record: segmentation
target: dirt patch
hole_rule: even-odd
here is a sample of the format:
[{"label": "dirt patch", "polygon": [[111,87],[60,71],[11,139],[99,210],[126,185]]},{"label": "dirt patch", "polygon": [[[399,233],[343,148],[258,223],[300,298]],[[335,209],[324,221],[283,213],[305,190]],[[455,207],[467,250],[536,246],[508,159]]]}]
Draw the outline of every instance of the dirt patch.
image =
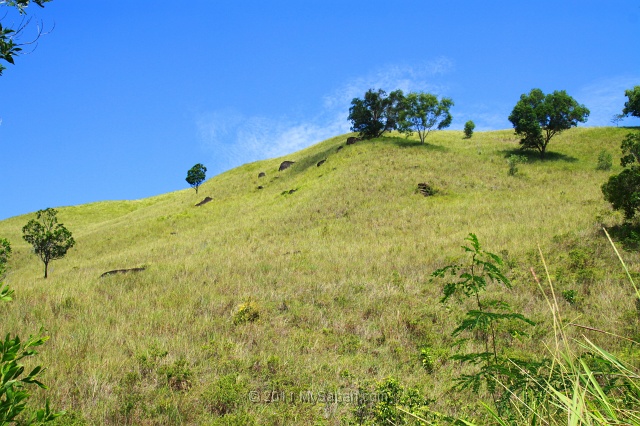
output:
[{"label": "dirt patch", "polygon": [[325,163],[326,161],[326,159],[324,159],[322,160],[317,163],[317,167],[319,167]]},{"label": "dirt patch", "polygon": [[436,191],[432,186],[426,183],[420,183],[419,182],[417,191],[421,194],[426,197],[435,195]]}]

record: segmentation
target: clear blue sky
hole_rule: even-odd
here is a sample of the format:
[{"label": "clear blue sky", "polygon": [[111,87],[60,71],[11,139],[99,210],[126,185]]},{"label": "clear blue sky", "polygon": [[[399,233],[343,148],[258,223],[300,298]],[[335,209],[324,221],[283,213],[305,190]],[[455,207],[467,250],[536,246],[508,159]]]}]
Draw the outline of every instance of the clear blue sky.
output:
[{"label": "clear blue sky", "polygon": [[[453,128],[459,130],[468,119],[474,120],[478,130],[510,128],[507,117],[520,95],[537,86],[546,92],[563,89],[592,110],[588,126],[606,126],[625,104],[624,90],[640,84],[640,4],[639,0],[524,1],[342,0],[127,2],[96,0],[54,0],[43,9],[30,5],[28,14],[35,17],[22,40],[27,41],[40,21],[47,31],[32,53],[18,58],[1,76],[0,135],[1,219],[46,208],[105,200],[142,198],[187,187],[186,171],[197,162],[207,165],[209,177],[247,162],[286,154],[349,130],[348,109],[352,97],[361,97],[368,88],[428,92],[451,97],[455,101]],[[16,21],[11,13],[1,21],[6,26]],[[640,120],[627,119],[621,124],[640,125]]]}]

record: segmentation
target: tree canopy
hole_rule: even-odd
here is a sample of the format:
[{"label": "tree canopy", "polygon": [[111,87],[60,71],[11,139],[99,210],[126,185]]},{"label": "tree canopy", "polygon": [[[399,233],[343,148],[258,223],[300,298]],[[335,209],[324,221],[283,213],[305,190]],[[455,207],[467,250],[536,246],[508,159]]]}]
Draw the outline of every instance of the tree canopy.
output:
[{"label": "tree canopy", "polygon": [[186,180],[195,190],[197,195],[199,186],[203,183],[206,178],[206,172],[207,170],[205,166],[200,163],[198,163],[189,170],[187,175]]},{"label": "tree canopy", "polygon": [[[26,20],[19,28],[13,28],[5,27],[1,21],[6,16],[6,12],[2,18],[0,18],[0,59],[10,64],[14,64],[14,57],[21,55],[23,43],[17,43],[17,39],[28,24],[30,20]],[[43,8],[44,4],[53,0],[0,0],[0,10],[5,7],[15,7],[21,15],[27,14],[25,10],[31,2]],[[0,76],[6,67],[0,63]],[[35,39],[40,36],[40,31]]]},{"label": "tree canopy", "polygon": [[65,256],[68,250],[74,246],[75,242],[70,231],[66,229],[63,224],[57,222],[57,210],[50,208],[43,210],[39,210],[36,214],[37,219],[30,220],[23,228],[23,239],[32,245],[35,253],[41,259],[44,264],[44,278],[48,278],[48,265],[52,260],[59,259]]},{"label": "tree canopy", "polygon": [[398,130],[408,135],[412,134],[414,131],[418,133],[421,143],[425,144],[425,139],[429,132],[435,129],[440,130],[449,126],[452,121],[452,117],[449,111],[454,104],[450,98],[443,98],[439,101],[435,95],[421,92],[410,92],[403,100],[399,109],[399,113]]},{"label": "tree canopy", "polygon": [[607,182],[602,186],[602,190],[605,200],[611,203],[612,207],[616,210],[621,210],[624,214],[626,219],[632,219],[640,209],[640,133],[637,132],[628,134],[621,144],[622,155],[621,164],[625,168],[620,174],[611,176]]},{"label": "tree canopy", "polygon": [[383,133],[393,130],[397,128],[399,110],[404,96],[402,91],[398,90],[391,92],[388,96],[384,90],[380,89],[376,91],[370,89],[365,94],[364,99],[355,98],[352,100],[348,118],[352,123],[351,131],[358,132],[363,139],[368,139],[380,137]]},{"label": "tree canopy", "polygon": [[544,158],[547,146],[552,137],[561,132],[575,126],[580,122],[585,123],[590,113],[585,106],[580,104],[563,90],[554,92],[546,95],[539,89],[534,89],[528,94],[522,94],[509,117],[509,121],[513,124],[516,134],[522,137],[520,143],[524,149],[535,149],[539,151],[542,158]]},{"label": "tree canopy", "polygon": [[628,99],[623,109],[623,114],[626,116],[632,115],[630,116],[640,117],[640,86],[635,86],[634,88],[625,91],[625,95]]}]

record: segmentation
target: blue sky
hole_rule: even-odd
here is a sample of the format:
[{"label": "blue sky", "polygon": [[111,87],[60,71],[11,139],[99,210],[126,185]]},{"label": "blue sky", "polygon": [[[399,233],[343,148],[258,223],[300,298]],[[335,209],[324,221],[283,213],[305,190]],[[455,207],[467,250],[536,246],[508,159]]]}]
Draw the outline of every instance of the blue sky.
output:
[{"label": "blue sky", "polygon": [[[640,4],[637,0],[525,1],[407,1],[349,0],[262,1],[118,2],[98,0],[53,0],[44,10],[32,5],[28,10],[33,19],[21,40],[28,41],[40,23],[48,34],[41,37],[36,49],[17,59],[0,78],[0,168],[3,181],[0,205],[0,219],[45,208],[108,200],[142,198],[187,187],[186,171],[198,161],[208,166],[208,177],[248,162],[287,154],[322,140],[349,131],[348,110],[352,97],[361,97],[368,88],[430,92],[454,98],[452,129],[461,129],[467,120],[474,120],[478,130],[511,128],[507,118],[520,95],[536,87],[545,91],[564,90],[592,110],[587,126],[606,126],[625,104],[624,90],[640,84]],[[19,23],[13,14],[7,14],[1,24]],[[625,119],[624,125],[640,125],[640,119]]]}]

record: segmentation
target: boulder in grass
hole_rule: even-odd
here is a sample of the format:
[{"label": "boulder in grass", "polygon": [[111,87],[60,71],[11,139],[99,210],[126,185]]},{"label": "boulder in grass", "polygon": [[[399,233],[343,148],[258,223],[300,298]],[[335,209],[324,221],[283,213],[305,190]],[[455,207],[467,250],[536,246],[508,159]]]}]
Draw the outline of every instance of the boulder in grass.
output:
[{"label": "boulder in grass", "polygon": [[361,138],[355,137],[349,137],[346,142],[347,145],[351,145],[356,143],[357,142],[361,140]]},{"label": "boulder in grass", "polygon": [[200,202],[195,205],[196,206],[201,206],[213,200],[212,198],[207,196]]},{"label": "boulder in grass", "polygon": [[291,167],[295,162],[291,161],[283,161],[280,166],[279,169],[279,171],[283,171]]},{"label": "boulder in grass", "polygon": [[141,272],[145,270],[147,268],[143,267],[142,267],[137,268],[121,269],[108,271],[104,273],[99,277],[102,278],[106,276],[118,274],[122,274],[134,272]]}]

